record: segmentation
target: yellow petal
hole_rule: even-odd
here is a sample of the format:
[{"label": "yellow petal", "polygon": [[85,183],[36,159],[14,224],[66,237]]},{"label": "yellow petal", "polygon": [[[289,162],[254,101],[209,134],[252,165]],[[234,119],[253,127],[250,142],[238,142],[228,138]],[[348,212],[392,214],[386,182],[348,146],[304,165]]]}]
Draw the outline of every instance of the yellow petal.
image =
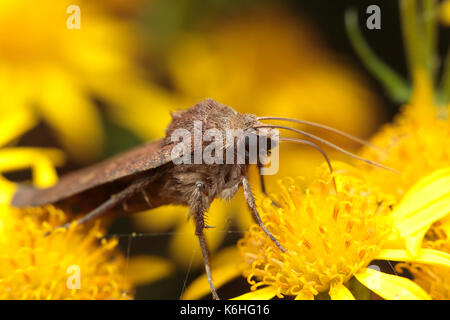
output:
[{"label": "yellow petal", "polygon": [[18,137],[33,127],[37,123],[36,119],[32,113],[28,109],[20,107],[15,107],[6,112],[0,112],[0,146],[4,145],[9,142]]},{"label": "yellow petal", "polygon": [[409,253],[413,256],[417,256],[421,247],[423,237],[424,237],[430,226],[428,225],[423,228],[407,236],[405,240],[405,246]]},{"label": "yellow petal", "polygon": [[139,256],[135,256],[130,258],[129,263],[127,270],[127,276],[134,285],[138,285],[147,284],[158,280],[162,278],[167,276],[172,273],[174,269],[174,265],[168,260],[160,257],[147,255],[143,255]]},{"label": "yellow petal", "polygon": [[59,166],[65,163],[66,158],[63,152],[57,149],[49,148],[30,148],[19,147],[15,148],[4,148],[0,149],[0,172],[12,171],[25,169],[36,166],[36,159],[43,157],[47,158],[54,166]]},{"label": "yellow petal", "polygon": [[352,294],[349,289],[342,284],[337,284],[339,285],[332,285],[330,289],[329,294],[332,300],[355,300],[354,296]]},{"label": "yellow petal", "polygon": [[441,220],[439,224],[439,228],[443,230],[443,231],[447,237],[448,238],[450,238],[450,216],[446,216],[445,218]]},{"label": "yellow petal", "polygon": [[82,162],[92,161],[101,154],[104,140],[102,123],[100,114],[97,108],[89,98],[87,93],[82,88],[77,86],[74,79],[72,79],[65,73],[55,69],[48,69],[42,80],[42,85],[41,95],[38,106],[45,120],[57,133],[60,140],[75,159]]},{"label": "yellow petal", "polygon": [[33,178],[33,184],[37,187],[43,188],[48,187],[57,182],[58,178],[54,165],[62,165],[65,161],[65,155],[60,151],[56,149],[32,148],[4,148],[0,150],[0,172],[12,171],[17,170],[32,168]]},{"label": "yellow petal", "polygon": [[388,274],[367,268],[355,273],[355,277],[368,288],[385,299],[390,300],[429,300],[431,299],[425,291],[415,283],[409,279],[398,276]]},{"label": "yellow petal", "polygon": [[[238,277],[241,274],[235,263],[231,263],[235,260],[230,260],[232,262],[221,266],[212,266],[212,276],[215,287],[219,288],[226,283],[234,278]],[[188,286],[186,290],[183,294],[182,299],[190,300],[193,299],[197,299],[210,294],[210,287],[205,274],[196,279]]]},{"label": "yellow petal", "polygon": [[[435,171],[423,177],[410,188],[394,211],[393,215],[397,219],[401,219],[409,216],[414,213],[413,209],[424,206],[429,202],[429,199],[438,198],[442,195],[448,192],[448,188],[445,187],[450,179],[450,168],[446,167]],[[419,198],[415,198],[419,194],[424,197]],[[438,189],[442,186],[443,190]]]},{"label": "yellow petal", "polygon": [[181,220],[185,220],[189,209],[185,206],[168,205],[164,206],[150,210],[135,214],[132,217],[134,222],[138,228],[143,230],[150,231],[164,231],[169,229],[173,227],[178,222]]},{"label": "yellow petal", "polygon": [[44,188],[49,187],[54,184],[58,181],[58,176],[56,171],[50,159],[44,156],[39,156],[35,158],[33,166],[33,183],[36,187],[40,188]]},{"label": "yellow petal", "polygon": [[236,297],[230,300],[269,300],[276,296],[277,290],[277,289],[272,286],[269,286],[264,288],[249,292]]},{"label": "yellow petal", "polygon": [[406,194],[393,212],[394,224],[401,234],[404,237],[417,232],[427,226],[438,220],[450,212],[450,168],[445,168],[436,171],[424,177],[411,188]]},{"label": "yellow petal", "polygon": [[118,82],[115,78],[107,79],[102,79],[94,84],[97,91],[110,105],[108,111],[114,120],[116,122],[135,133],[144,140],[150,140],[164,136],[166,127],[171,122],[170,112],[184,106],[184,104],[173,100],[173,96],[162,88],[145,82],[134,77],[124,76]]},{"label": "yellow petal", "polygon": [[[240,214],[233,216],[233,221],[236,221],[237,231],[242,231],[243,233],[251,227],[255,222],[249,210],[244,197],[243,192],[238,192],[233,199],[230,200],[231,208],[232,212],[239,212]],[[259,199],[263,196],[258,195],[258,188],[252,188],[255,193],[255,200]],[[249,173],[250,180],[251,179],[258,175],[255,170],[255,174]],[[250,181],[251,185],[259,186],[259,180],[254,182]],[[251,168],[256,166],[250,166],[249,171],[254,170]]]},{"label": "yellow petal", "polygon": [[217,252],[214,256],[211,263],[212,264],[212,268],[215,268],[223,266],[233,264],[234,266],[235,261],[237,261],[239,255],[239,251],[237,247],[233,245],[226,248],[220,250],[220,252]]},{"label": "yellow petal", "polygon": [[[169,248],[170,254],[178,264],[185,268],[193,266],[197,267],[202,265],[202,256],[198,238],[195,234],[195,224],[192,218],[186,218],[181,220],[180,220],[174,234],[167,240],[170,241]],[[212,230],[205,230],[205,233],[207,234]],[[208,243],[208,248],[211,249],[211,245],[212,244]]]},{"label": "yellow petal", "polygon": [[[381,115],[376,110],[375,97],[364,86],[356,73],[329,58],[309,27],[299,21],[282,10],[274,10],[273,6],[269,10],[256,10],[251,16],[243,15],[238,16],[216,28],[213,33],[205,36],[191,34],[177,42],[169,56],[169,70],[172,74],[175,86],[188,96],[196,98],[210,96],[231,106],[235,106],[239,111],[261,115],[272,114],[276,105],[276,114],[294,118],[300,118],[325,123],[360,136],[368,134]],[[245,55],[247,63],[243,64],[241,58]],[[370,103],[362,105],[359,101],[366,101]],[[310,108],[311,103],[320,107]],[[306,168],[301,174],[310,172]],[[280,86],[272,86],[276,82]],[[271,46],[263,45],[270,42]]]},{"label": "yellow petal", "polygon": [[0,205],[3,204],[9,204],[12,197],[16,189],[15,184],[0,176]]},{"label": "yellow petal", "polygon": [[[119,24],[108,19],[104,16],[94,15],[87,10],[84,14],[82,32],[69,32],[69,37],[62,48],[64,57],[69,63],[89,72],[89,76],[84,79],[87,83],[91,82],[100,75],[109,75],[109,77],[119,81],[123,81],[122,73],[131,73],[135,71],[132,67],[133,63],[128,54],[130,55],[135,41],[129,24]],[[84,49],[89,46],[89,50]],[[110,36],[114,33],[114,37]]]},{"label": "yellow petal", "polygon": [[410,262],[423,263],[443,266],[450,267],[450,254],[442,251],[432,249],[422,248],[416,256],[411,256],[406,250],[392,249],[386,249],[381,251],[374,259],[379,259],[397,261],[406,261]]},{"label": "yellow petal", "polygon": [[[415,215],[409,217],[401,222],[396,224],[395,226],[405,238],[410,235],[424,229],[426,227],[430,226],[431,224],[444,217],[450,212],[450,191],[447,194],[438,199],[434,199],[432,203],[431,200],[426,206],[422,207],[415,212]],[[450,180],[449,185],[450,187]]]},{"label": "yellow petal", "polygon": [[303,293],[298,294],[295,298],[295,300],[314,300],[314,295],[310,293],[309,294],[305,293],[301,292]]}]

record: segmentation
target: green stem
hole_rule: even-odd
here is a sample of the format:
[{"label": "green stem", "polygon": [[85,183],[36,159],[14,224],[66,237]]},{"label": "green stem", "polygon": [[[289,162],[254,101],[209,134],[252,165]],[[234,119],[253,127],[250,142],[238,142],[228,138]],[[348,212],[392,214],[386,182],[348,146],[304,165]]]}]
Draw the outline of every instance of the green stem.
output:
[{"label": "green stem", "polygon": [[427,65],[431,78],[434,82],[436,74],[437,66],[436,48],[438,32],[437,9],[436,11],[437,1],[435,0],[423,0],[423,22],[425,34],[424,33],[425,41],[425,57]]},{"label": "green stem", "polygon": [[408,59],[409,69],[412,76],[414,71],[421,67],[426,68],[420,46],[420,35],[417,20],[417,5],[416,0],[401,0],[399,1],[403,35],[407,59]]},{"label": "green stem", "polygon": [[449,47],[447,54],[446,60],[444,68],[444,72],[442,76],[441,89],[440,91],[442,99],[442,103],[443,105],[447,105],[450,101],[450,49]]},{"label": "green stem", "polygon": [[386,64],[374,53],[365,40],[359,28],[358,17],[355,10],[349,9],[345,15],[345,25],[350,42],[361,60],[366,67],[382,84],[393,100],[398,103],[403,103],[408,101],[411,91],[406,81]]}]

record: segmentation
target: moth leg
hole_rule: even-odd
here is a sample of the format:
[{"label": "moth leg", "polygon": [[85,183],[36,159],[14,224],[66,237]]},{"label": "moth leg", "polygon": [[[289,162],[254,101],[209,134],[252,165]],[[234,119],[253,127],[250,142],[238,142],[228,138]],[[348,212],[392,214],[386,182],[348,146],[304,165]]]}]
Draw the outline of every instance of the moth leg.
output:
[{"label": "moth leg", "polygon": [[248,206],[250,209],[252,213],[252,215],[255,221],[261,228],[265,233],[279,248],[282,252],[286,252],[286,248],[285,250],[278,241],[270,232],[265,226],[262,221],[256,208],[254,197],[249,184],[248,179],[244,174],[242,177],[242,182],[244,193]]},{"label": "moth leg", "polygon": [[263,166],[261,163],[261,162],[258,161],[257,165],[258,167],[258,171],[260,179],[260,183],[262,193],[268,197],[268,195],[265,184],[264,175],[262,174]]},{"label": "moth leg", "polygon": [[261,190],[265,196],[271,199],[273,205],[279,208],[280,208],[280,205],[268,195],[266,188],[264,177],[263,173],[262,175],[263,167],[263,166],[259,160],[257,164],[258,168],[258,174],[259,172]]},{"label": "moth leg", "polygon": [[212,278],[210,263],[210,256],[205,237],[204,232],[205,224],[204,217],[205,211],[203,203],[203,200],[205,196],[203,192],[205,187],[204,182],[197,182],[195,196],[192,203],[191,208],[195,221],[196,229],[195,233],[199,240],[203,258],[205,270],[208,281],[213,298],[213,299],[218,300],[220,299],[216,291]]},{"label": "moth leg", "polygon": [[[76,224],[81,225],[102,215],[120,203],[125,203],[125,200],[149,183],[150,179],[142,179],[133,183],[121,191],[117,193],[110,196],[110,198],[78,220]],[[73,221],[71,221],[57,228],[61,228],[68,229],[73,222]],[[47,236],[50,232],[46,233]]]}]

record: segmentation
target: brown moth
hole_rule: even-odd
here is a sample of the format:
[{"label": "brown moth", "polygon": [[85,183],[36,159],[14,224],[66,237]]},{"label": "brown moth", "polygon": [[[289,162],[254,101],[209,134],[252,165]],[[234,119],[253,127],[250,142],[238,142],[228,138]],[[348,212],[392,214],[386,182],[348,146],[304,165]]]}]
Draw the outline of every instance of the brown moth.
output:
[{"label": "brown moth", "polygon": [[[361,143],[365,142],[333,128],[300,120],[271,117],[259,117],[249,114],[239,114],[231,108],[210,99],[198,103],[189,109],[172,114],[172,121],[167,129],[165,138],[146,144],[97,164],[63,176],[55,186],[44,189],[37,189],[23,185],[19,187],[12,200],[12,206],[19,207],[41,206],[49,204],[65,208],[78,205],[85,214],[77,223],[82,224],[111,211],[124,211],[132,213],[170,204],[188,205],[190,215],[194,218],[196,227],[195,233],[199,240],[206,272],[213,298],[219,299],[212,281],[208,250],[203,230],[208,227],[205,223],[205,214],[215,198],[231,199],[242,185],[247,204],[255,221],[282,251],[286,251],[264,225],[258,213],[247,176],[249,164],[247,150],[245,163],[214,164],[176,164],[173,160],[173,149],[176,143],[171,138],[176,129],[182,129],[194,133],[194,122],[201,122],[203,132],[209,129],[216,129],[226,137],[226,129],[240,129],[244,132],[265,128],[257,131],[258,139],[268,139],[264,152],[268,152],[277,144],[272,138],[275,129],[285,129],[305,135],[311,139],[322,142],[351,156],[378,166],[382,166],[352,154],[318,137],[303,131],[280,125],[264,125],[260,120],[276,120],[296,122],[316,126],[345,136]],[[283,138],[279,141],[290,141],[312,145],[322,153],[331,169],[331,165],[322,149],[313,142],[294,138]],[[193,156],[196,148],[205,148],[208,143],[203,142],[195,147],[195,143],[191,143],[179,156]],[[244,134],[236,139],[248,146],[248,135]],[[262,174],[260,174],[262,191],[267,195]],[[261,172],[263,166],[258,160],[257,164]],[[71,223],[67,223],[61,228],[67,228]],[[226,154],[229,145],[222,150]]]}]

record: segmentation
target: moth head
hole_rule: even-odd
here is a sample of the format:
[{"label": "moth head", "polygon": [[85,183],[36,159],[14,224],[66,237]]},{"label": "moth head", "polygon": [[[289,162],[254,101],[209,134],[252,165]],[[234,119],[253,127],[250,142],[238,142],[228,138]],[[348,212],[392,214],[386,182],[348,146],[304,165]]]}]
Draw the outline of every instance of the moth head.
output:
[{"label": "moth head", "polygon": [[245,147],[247,151],[249,151],[256,147],[259,154],[270,154],[271,149],[275,148],[279,143],[279,135],[277,129],[267,128],[258,128],[258,121],[257,124],[246,131],[244,135]]},{"label": "moth head", "polygon": [[166,131],[166,139],[170,139],[173,132],[177,130],[187,130],[193,137],[196,130],[200,130],[203,135],[209,131],[217,131],[225,138],[230,131],[236,130],[246,131],[254,127],[258,122],[256,116],[249,114],[240,114],[233,109],[212,99],[207,99],[199,102],[195,105],[188,109],[171,112],[172,120]]},{"label": "moth head", "polygon": [[204,157],[210,158],[223,156],[227,163],[253,163],[254,159],[263,156],[268,155],[271,149],[278,143],[274,136],[274,129],[268,128],[257,128],[261,124],[255,115],[249,114],[240,114],[233,109],[210,99],[199,102],[194,106],[186,110],[177,112],[172,115],[173,119],[167,130],[166,135],[167,142],[178,143],[181,139],[183,144],[177,144],[179,148],[183,147],[183,155],[190,151],[197,151],[201,148]]}]

